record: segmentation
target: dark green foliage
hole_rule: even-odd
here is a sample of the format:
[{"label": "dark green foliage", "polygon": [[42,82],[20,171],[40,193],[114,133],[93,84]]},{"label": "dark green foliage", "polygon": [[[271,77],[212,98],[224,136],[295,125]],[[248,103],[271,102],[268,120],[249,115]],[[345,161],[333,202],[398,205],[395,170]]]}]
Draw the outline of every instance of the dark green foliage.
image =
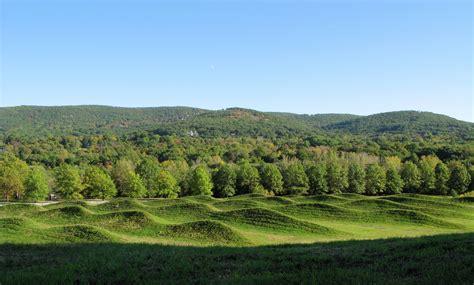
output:
[{"label": "dark green foliage", "polygon": [[266,163],[261,166],[260,171],[261,183],[263,187],[267,191],[276,195],[281,195],[284,193],[283,184],[283,177],[280,171],[277,166],[273,164],[268,164]]},{"label": "dark green foliage", "polygon": [[451,192],[455,194],[462,194],[467,192],[471,179],[470,175],[466,168],[463,164],[458,161],[452,161],[447,165],[450,170],[450,178],[448,182],[449,187]]},{"label": "dark green foliage", "polygon": [[85,186],[82,183],[80,173],[78,168],[71,165],[63,164],[55,170],[56,191],[63,199],[70,200],[75,200],[83,198],[82,192]]},{"label": "dark green foliage", "polygon": [[25,189],[25,199],[35,201],[42,201],[46,199],[50,191],[48,183],[48,180],[46,171],[43,167],[39,166],[35,166],[30,168],[30,170],[27,176],[24,183]]},{"label": "dark green foliage", "polygon": [[329,192],[329,190],[326,179],[327,175],[326,168],[325,164],[321,163],[317,163],[315,164],[310,166],[307,170],[307,174],[309,182],[309,193],[312,195],[320,194],[324,194]]},{"label": "dark green foliage", "polygon": [[386,174],[386,186],[385,193],[390,195],[393,194],[397,194],[402,193],[404,183],[398,171],[395,167],[392,166],[387,169]]},{"label": "dark green foliage", "polygon": [[191,191],[191,195],[212,195],[212,186],[213,188],[211,176],[208,171],[202,166],[197,166],[193,171],[191,177],[189,186]]},{"label": "dark green foliage", "polygon": [[377,164],[371,164],[367,167],[366,172],[366,194],[371,195],[375,195],[382,194],[385,192],[386,186],[386,173],[384,169],[380,166]]},{"label": "dark green foliage", "polygon": [[115,197],[117,193],[117,190],[112,180],[108,174],[102,169],[96,166],[88,166],[85,171],[83,180],[84,188],[84,195],[86,198],[109,199]]},{"label": "dark green foliage", "polygon": [[237,173],[237,193],[240,194],[263,193],[264,190],[260,183],[260,177],[257,168],[253,166],[247,162],[245,162],[239,165],[239,169]]},{"label": "dark green foliage", "polygon": [[348,173],[348,189],[347,187],[348,192],[361,194],[365,192],[365,171],[363,167],[358,164],[354,163],[349,164]]},{"label": "dark green foliage", "polygon": [[213,179],[213,183],[214,187],[213,192],[215,197],[219,197],[221,198],[234,196],[236,193],[237,174],[234,166],[227,164],[219,167],[218,171],[214,173]]}]

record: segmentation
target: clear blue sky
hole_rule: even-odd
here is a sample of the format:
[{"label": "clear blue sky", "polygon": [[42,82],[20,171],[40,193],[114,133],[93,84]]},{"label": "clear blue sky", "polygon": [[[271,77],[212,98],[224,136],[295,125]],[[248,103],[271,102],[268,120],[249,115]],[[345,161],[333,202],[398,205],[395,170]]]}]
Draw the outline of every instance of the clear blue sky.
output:
[{"label": "clear blue sky", "polygon": [[191,106],[215,109],[237,106],[266,111],[286,111],[300,113],[344,113],[367,114],[396,110],[422,110],[446,114],[463,120],[474,121],[473,90],[473,4],[469,1],[428,0],[354,1],[196,1],[40,0],[1,0],[1,106],[99,104],[119,106]]}]

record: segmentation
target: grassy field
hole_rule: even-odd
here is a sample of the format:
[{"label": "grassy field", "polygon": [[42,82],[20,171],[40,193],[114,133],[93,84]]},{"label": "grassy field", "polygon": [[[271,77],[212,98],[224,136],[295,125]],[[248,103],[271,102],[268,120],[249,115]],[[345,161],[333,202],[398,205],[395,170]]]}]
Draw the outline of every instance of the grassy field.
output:
[{"label": "grassy field", "polygon": [[473,197],[455,198],[402,194],[391,196],[375,197],[347,194],[339,195],[272,197],[253,195],[222,199],[200,196],[175,199],[135,200],[115,200],[98,205],[92,205],[85,202],[65,202],[41,207],[27,204],[9,204],[0,207],[0,284],[35,283],[103,283],[152,283],[158,279],[174,283],[189,281],[196,283],[246,283],[250,282],[287,283],[381,283],[470,284],[474,281],[474,201]]}]

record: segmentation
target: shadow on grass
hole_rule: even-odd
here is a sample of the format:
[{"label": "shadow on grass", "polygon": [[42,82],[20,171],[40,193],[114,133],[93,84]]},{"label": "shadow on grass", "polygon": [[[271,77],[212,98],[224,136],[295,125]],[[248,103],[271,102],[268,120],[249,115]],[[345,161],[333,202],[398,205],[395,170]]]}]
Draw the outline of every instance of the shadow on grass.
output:
[{"label": "shadow on grass", "polygon": [[0,284],[104,284],[167,284],[171,283],[200,284],[220,283],[243,284],[255,283],[294,284],[310,283],[329,284],[474,284],[474,233],[468,233],[414,238],[405,238],[359,241],[345,241],[325,243],[252,247],[202,247],[138,244],[101,243],[28,245],[6,244],[0,245]]}]

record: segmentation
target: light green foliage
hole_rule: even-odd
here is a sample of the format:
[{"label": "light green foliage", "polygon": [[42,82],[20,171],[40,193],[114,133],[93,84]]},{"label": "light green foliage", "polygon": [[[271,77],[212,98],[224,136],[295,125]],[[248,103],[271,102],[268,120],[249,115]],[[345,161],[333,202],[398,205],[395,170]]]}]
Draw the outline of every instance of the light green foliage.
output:
[{"label": "light green foliage", "polygon": [[339,193],[344,192],[348,185],[347,172],[340,162],[334,159],[333,159],[327,163],[327,176],[326,178],[329,190],[329,193]]},{"label": "light green foliage", "polygon": [[135,172],[129,171],[131,172],[126,173],[124,177],[123,178],[123,183],[121,187],[121,190],[120,195],[123,197],[137,198],[141,198],[145,196],[147,192],[147,191],[140,178]]},{"label": "light green foliage", "polygon": [[435,186],[436,181],[435,170],[436,165],[433,166],[431,161],[426,157],[422,157],[421,162],[420,160],[419,166],[421,182],[420,187],[421,193],[430,194],[434,194],[435,190]]},{"label": "light green foliage", "polygon": [[386,174],[386,186],[385,193],[390,195],[393,194],[397,194],[402,193],[404,183],[400,175],[398,170],[394,167],[392,166],[387,169]]},{"label": "light green foliage", "polygon": [[157,190],[155,195],[158,197],[167,198],[177,198],[179,194],[180,190],[180,189],[175,178],[168,171],[164,170],[160,170],[158,174],[156,186]]},{"label": "light green foliage", "polygon": [[157,193],[159,188],[158,183],[158,177],[160,172],[160,168],[157,161],[150,157],[146,157],[140,162],[136,168],[136,172],[140,177],[144,185],[147,190],[147,197],[155,197]]},{"label": "light green foliage", "polygon": [[35,201],[42,201],[46,199],[50,191],[48,183],[48,179],[46,171],[43,167],[39,166],[35,166],[30,168],[28,175],[26,177],[24,185],[25,185],[25,199]]},{"label": "light green foliage", "polygon": [[421,183],[421,177],[420,172],[417,166],[413,162],[409,161],[406,161],[402,167],[401,174],[402,178],[404,182],[404,191],[407,192],[411,193],[415,193],[419,190]]},{"label": "light green foliage", "polygon": [[239,165],[239,169],[237,173],[237,188],[238,194],[259,193],[263,193],[263,188],[260,183],[260,177],[257,169],[248,162],[245,162]]},{"label": "light green foliage", "polygon": [[383,194],[386,188],[386,173],[384,169],[380,166],[377,164],[372,164],[367,167],[366,172],[366,194],[371,195]]},{"label": "light green foliage", "polygon": [[63,199],[70,200],[75,200],[83,198],[82,192],[84,188],[81,179],[80,173],[77,167],[70,165],[64,164],[59,167],[55,169],[55,190]]},{"label": "light green foliage", "polygon": [[283,193],[283,177],[280,171],[276,165],[272,164],[265,163],[261,167],[260,171],[261,183],[263,187],[267,191],[276,195],[282,195]]},{"label": "light green foliage", "polygon": [[28,167],[26,163],[11,155],[7,155],[2,162],[0,160],[0,192],[5,200],[9,200],[13,198],[21,199],[24,193],[25,188],[24,185],[24,180],[26,176],[28,171]]},{"label": "light green foliage", "polygon": [[317,163],[311,166],[306,170],[309,182],[310,187],[309,188],[309,192],[311,195],[320,194],[324,194],[329,192],[329,190],[326,179],[327,175],[326,168],[325,164],[321,163]]},{"label": "light green foliage", "polygon": [[191,195],[212,195],[212,186],[213,188],[211,177],[208,171],[202,166],[198,166],[193,170],[192,175],[190,181],[190,185]]},{"label": "light green foliage", "polygon": [[84,188],[84,195],[88,198],[105,199],[109,199],[115,197],[117,193],[117,190],[110,176],[102,169],[96,166],[88,166],[85,171],[83,180]]},{"label": "light green foliage", "polygon": [[457,161],[452,161],[447,165],[450,170],[450,178],[448,183],[450,190],[453,194],[462,194],[467,192],[471,179],[470,175],[465,166],[461,162]]},{"label": "light green foliage", "polygon": [[450,177],[450,172],[448,167],[443,163],[441,162],[436,165],[435,172],[435,179],[436,177],[435,186],[436,191],[435,193],[439,195],[447,195],[449,192],[448,182]]},{"label": "light green foliage", "polygon": [[292,162],[284,166],[283,169],[284,193],[287,194],[299,194],[299,195],[307,193],[309,188],[309,181],[302,164],[299,160],[295,162]]},{"label": "light green foliage", "polygon": [[215,197],[218,197],[222,198],[234,196],[236,193],[237,174],[235,170],[235,166],[228,164],[226,164],[219,167],[218,171],[214,173],[213,179],[213,183],[214,187],[213,192]]},{"label": "light green foliage", "polygon": [[125,196],[124,193],[128,190],[124,189],[127,187],[128,181],[130,178],[130,173],[134,172],[134,168],[132,162],[128,160],[122,159],[117,162],[113,167],[111,173],[112,178],[120,196]]},{"label": "light green foliage", "polygon": [[348,170],[348,189],[347,187],[348,192],[353,193],[357,193],[361,194],[365,192],[365,171],[363,167],[358,164],[354,163],[350,163]]}]

